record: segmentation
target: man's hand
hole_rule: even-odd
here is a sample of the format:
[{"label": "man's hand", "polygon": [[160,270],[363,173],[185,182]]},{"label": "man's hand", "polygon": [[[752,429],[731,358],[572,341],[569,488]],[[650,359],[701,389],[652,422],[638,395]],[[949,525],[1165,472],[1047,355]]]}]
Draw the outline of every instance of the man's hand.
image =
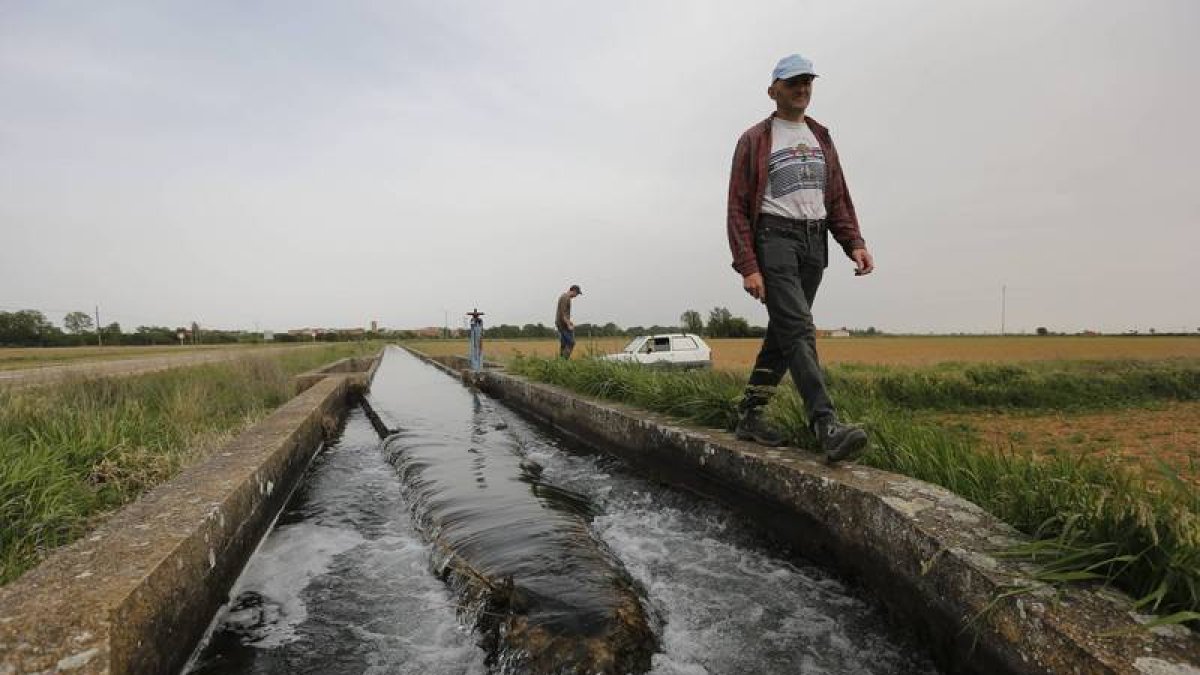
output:
[{"label": "man's hand", "polygon": [[851,257],[856,264],[855,275],[860,276],[870,274],[875,268],[872,256],[866,248],[858,248],[851,251]]},{"label": "man's hand", "polygon": [[766,289],[762,273],[756,272],[743,277],[743,287],[750,295],[761,302],[765,303],[766,299]]}]

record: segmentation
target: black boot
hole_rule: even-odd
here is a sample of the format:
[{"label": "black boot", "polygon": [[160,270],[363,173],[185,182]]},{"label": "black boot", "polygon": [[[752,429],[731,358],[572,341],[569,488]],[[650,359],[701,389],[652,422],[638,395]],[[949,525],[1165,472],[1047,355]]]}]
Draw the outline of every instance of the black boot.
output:
[{"label": "black boot", "polygon": [[786,435],[764,418],[762,406],[744,407],[740,416],[735,432],[736,437],[741,440],[753,441],[762,445],[772,447],[782,446],[786,443]]},{"label": "black boot", "polygon": [[867,449],[868,439],[866,431],[856,425],[844,424],[837,421],[835,417],[824,417],[817,420],[813,427],[813,432],[825,454],[826,461],[830,463],[854,459]]}]

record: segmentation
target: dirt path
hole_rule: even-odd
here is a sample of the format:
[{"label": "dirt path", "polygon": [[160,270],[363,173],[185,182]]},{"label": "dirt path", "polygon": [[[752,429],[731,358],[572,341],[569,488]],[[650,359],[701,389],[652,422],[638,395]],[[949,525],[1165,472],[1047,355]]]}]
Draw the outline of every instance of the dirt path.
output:
[{"label": "dirt path", "polygon": [[69,378],[82,376],[95,377],[127,376],[195,365],[233,360],[288,349],[305,349],[322,343],[206,351],[172,355],[157,355],[111,360],[71,363],[24,369],[0,371],[0,387],[6,386],[19,388],[46,385]]}]

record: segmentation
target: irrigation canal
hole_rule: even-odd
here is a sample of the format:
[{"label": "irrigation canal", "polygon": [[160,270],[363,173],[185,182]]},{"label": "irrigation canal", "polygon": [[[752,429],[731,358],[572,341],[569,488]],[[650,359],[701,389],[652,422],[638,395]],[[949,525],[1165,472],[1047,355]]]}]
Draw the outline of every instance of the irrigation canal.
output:
[{"label": "irrigation canal", "polygon": [[370,406],[394,433],[382,441],[364,408],[352,410],[338,439],[326,446],[237,583],[210,636],[188,666],[191,673],[396,673],[649,672],[658,674],[743,673],[916,674],[937,672],[925,653],[890,628],[876,603],[829,573],[771,548],[748,520],[713,502],[642,479],[616,459],[574,448],[406,352],[389,347],[372,385]]}]

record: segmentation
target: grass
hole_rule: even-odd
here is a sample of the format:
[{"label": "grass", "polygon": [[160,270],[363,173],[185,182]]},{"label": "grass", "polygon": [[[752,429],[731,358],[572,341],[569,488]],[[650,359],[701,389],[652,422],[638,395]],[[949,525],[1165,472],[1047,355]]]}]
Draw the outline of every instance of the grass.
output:
[{"label": "grass", "polygon": [[[1195,487],[1182,481],[1165,464],[1157,481],[1130,470],[1112,457],[1056,455],[1042,458],[1015,448],[980,448],[963,434],[923,422],[894,399],[879,395],[878,380],[889,375],[888,369],[873,369],[874,381],[855,370],[832,369],[831,391],[845,417],[866,425],[872,437],[872,449],[861,462],[940,485],[972,501],[1034,538],[1032,544],[1012,553],[1041,564],[1043,581],[1061,582],[1092,579],[1110,583],[1131,593],[1145,611],[1172,613],[1181,621],[1197,618],[1189,613],[1200,611],[1200,523],[1196,522],[1200,502]],[[736,421],[736,406],[746,379],[727,372],[667,372],[593,360],[566,361],[519,357],[510,364],[516,373],[584,393],[671,415],[709,427],[732,429]],[[995,394],[981,399],[986,406],[1007,399],[1023,402],[1032,382],[1058,382],[1058,378],[1038,379],[1047,373],[1065,373],[1080,380],[1099,373],[1092,364],[1058,364],[1043,372],[1033,367],[1015,375],[1004,370],[994,382],[991,371],[983,371],[978,380]],[[947,406],[962,377],[972,382],[960,367],[904,374],[906,396],[918,396],[918,382],[932,389],[928,401]],[[800,448],[816,445],[805,425],[802,403],[789,385],[774,400],[769,412]],[[1177,375],[1176,368],[1195,369],[1195,365],[1170,364],[1148,368],[1153,373],[1165,372],[1169,386],[1161,387],[1136,370],[1118,364],[1111,375],[1115,380],[1146,383],[1138,396],[1180,395],[1172,383],[1196,374]],[[1034,401],[1055,401],[1078,390],[1065,385]]]},{"label": "grass", "polygon": [[1076,411],[1007,410],[913,411],[918,420],[968,436],[977,447],[1010,447],[1015,445],[1038,454],[1084,455],[1093,454],[1118,456],[1126,465],[1154,478],[1161,474],[1159,462],[1167,462],[1186,480],[1200,487],[1200,465],[1196,451],[1200,444],[1200,401],[1156,401],[1145,405]]},{"label": "grass", "polygon": [[51,549],[69,543],[88,531],[108,512],[131,501],[150,488],[173,477],[181,468],[200,458],[293,396],[291,376],[342,357],[372,351],[375,347],[364,343],[343,343],[129,377],[78,379],[35,389],[0,389],[0,583],[7,583],[38,562]]},{"label": "grass", "polygon": [[1009,363],[944,363],[930,368],[848,365],[832,370],[830,386],[845,394],[882,401],[892,405],[912,409],[955,411],[977,409],[1078,411],[1104,409],[1150,404],[1161,401],[1200,401],[1200,359],[1177,358],[1161,360],[1055,361],[1019,364]]}]

